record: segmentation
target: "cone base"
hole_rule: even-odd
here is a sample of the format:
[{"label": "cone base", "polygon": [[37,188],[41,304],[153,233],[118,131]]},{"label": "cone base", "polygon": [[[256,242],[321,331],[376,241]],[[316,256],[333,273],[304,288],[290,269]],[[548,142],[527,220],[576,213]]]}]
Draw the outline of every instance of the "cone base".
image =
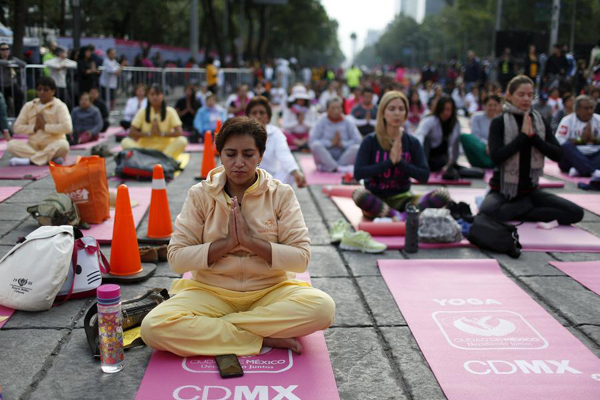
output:
[{"label": "cone base", "polygon": [[142,263],[142,271],[131,275],[117,275],[109,273],[110,274],[102,274],[102,283],[134,283],[146,280],[152,276],[156,270],[157,267],[156,264],[148,263]]},{"label": "cone base", "polygon": [[[172,235],[172,232],[167,235],[153,235],[147,234],[146,237],[152,239],[160,239],[164,240],[169,241]],[[139,244],[139,240],[138,238],[138,242]]]}]

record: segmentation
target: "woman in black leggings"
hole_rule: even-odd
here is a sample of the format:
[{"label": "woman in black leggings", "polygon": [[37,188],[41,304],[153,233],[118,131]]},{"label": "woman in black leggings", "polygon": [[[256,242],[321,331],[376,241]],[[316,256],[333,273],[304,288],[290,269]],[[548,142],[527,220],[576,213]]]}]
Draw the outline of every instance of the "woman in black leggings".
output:
[{"label": "woman in black leggings", "polygon": [[582,208],[569,201],[539,189],[538,182],[543,173],[544,157],[557,161],[561,158],[562,150],[550,128],[538,113],[530,108],[533,98],[533,81],[528,77],[521,75],[512,79],[508,84],[507,101],[503,107],[502,115],[494,119],[491,124],[488,141],[491,160],[497,166],[490,182],[490,191],[485,198],[480,208],[480,212],[503,221],[537,221],[546,222],[557,220],[559,224],[566,225],[581,221],[584,213]]}]

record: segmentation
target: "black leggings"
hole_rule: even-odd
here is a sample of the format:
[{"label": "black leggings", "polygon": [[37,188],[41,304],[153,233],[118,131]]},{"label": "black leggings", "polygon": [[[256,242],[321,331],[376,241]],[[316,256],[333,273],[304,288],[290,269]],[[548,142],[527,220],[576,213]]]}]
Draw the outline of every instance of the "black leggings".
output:
[{"label": "black leggings", "polygon": [[532,192],[527,194],[521,194],[509,201],[500,193],[496,191],[492,191],[487,194],[481,205],[480,210],[481,214],[486,214],[502,221],[518,221],[549,222],[555,220],[562,225],[567,225],[579,222],[583,219],[584,212],[582,208],[575,204],[567,200],[550,193],[537,189]]}]

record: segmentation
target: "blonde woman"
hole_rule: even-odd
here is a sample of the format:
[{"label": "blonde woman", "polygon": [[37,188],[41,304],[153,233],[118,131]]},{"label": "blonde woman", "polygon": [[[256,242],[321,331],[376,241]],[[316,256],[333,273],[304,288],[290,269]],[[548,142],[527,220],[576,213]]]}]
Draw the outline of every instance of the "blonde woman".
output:
[{"label": "blonde woman", "polygon": [[390,91],[385,94],[379,105],[375,132],[366,136],[362,142],[355,162],[354,175],[357,180],[364,179],[366,188],[357,189],[353,194],[354,201],[362,209],[365,216],[370,218],[383,217],[389,217],[399,220],[403,220],[403,213],[407,205],[412,204],[417,205],[419,209],[444,207],[450,200],[447,191],[438,189],[423,196],[416,195],[411,192],[411,177],[423,183],[428,181],[430,171],[427,162],[422,146],[417,138],[404,132],[403,127],[408,115],[409,103],[405,95],[398,91]]}]

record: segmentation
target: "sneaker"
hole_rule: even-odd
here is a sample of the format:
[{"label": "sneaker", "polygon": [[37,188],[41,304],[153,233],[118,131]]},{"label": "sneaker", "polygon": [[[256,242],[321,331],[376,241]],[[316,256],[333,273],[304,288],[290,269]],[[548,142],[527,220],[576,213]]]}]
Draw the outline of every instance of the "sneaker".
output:
[{"label": "sneaker", "polygon": [[340,248],[344,250],[359,251],[366,253],[379,253],[383,252],[387,249],[387,245],[373,240],[371,236],[368,232],[364,231],[359,231],[355,232],[346,232],[343,237],[341,241]]},{"label": "sneaker", "polygon": [[350,224],[346,220],[342,219],[337,219],[331,227],[329,232],[330,234],[330,241],[333,245],[341,242],[343,237],[346,232],[350,232]]},{"label": "sneaker", "polygon": [[569,170],[568,175],[571,177],[579,177],[580,175],[577,169],[573,167],[572,166]]}]

